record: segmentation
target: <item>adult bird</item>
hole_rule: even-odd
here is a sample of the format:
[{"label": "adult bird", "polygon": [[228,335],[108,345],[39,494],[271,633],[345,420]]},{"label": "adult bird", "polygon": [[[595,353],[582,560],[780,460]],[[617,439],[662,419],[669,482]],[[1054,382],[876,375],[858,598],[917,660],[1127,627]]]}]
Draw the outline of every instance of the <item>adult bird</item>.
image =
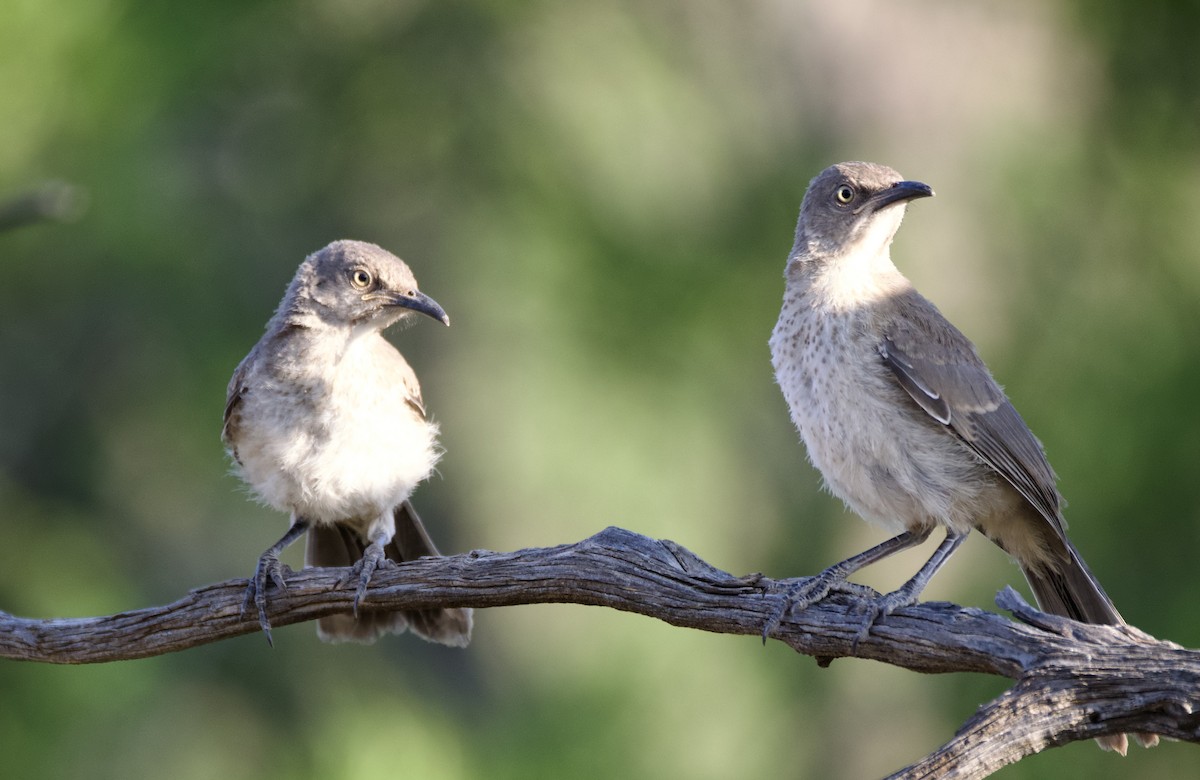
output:
[{"label": "adult bird", "polygon": [[[899,589],[874,601],[858,638],[864,638],[875,621],[901,607],[915,603],[932,576],[975,528],[1009,554],[1022,570],[1042,610],[1088,623],[1121,624],[1123,619],[1066,534],[1057,480],[1040,444],[987,369],[972,343],[900,274],[890,258],[890,246],[911,200],[934,195],[929,185],[905,179],[888,166],[849,161],[829,167],[812,180],[802,202],[794,243],[785,270],[786,287],[781,313],[770,340],[773,366],[794,422],[827,488],[865,519],[895,534],[893,538],[835,565],[794,587],[766,629],[771,631],[787,610],[804,608],[845,584],[846,577],[864,566],[924,541],[936,527],[945,530],[945,539],[918,572]],[[1125,751],[1124,735],[1102,738],[1103,747]]]}]

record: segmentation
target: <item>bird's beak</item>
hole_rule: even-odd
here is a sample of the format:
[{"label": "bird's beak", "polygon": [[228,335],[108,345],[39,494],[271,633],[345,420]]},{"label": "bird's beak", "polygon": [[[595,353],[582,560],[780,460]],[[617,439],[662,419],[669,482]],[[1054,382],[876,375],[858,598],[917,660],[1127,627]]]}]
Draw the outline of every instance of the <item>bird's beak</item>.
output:
[{"label": "bird's beak", "polygon": [[439,304],[430,297],[419,291],[414,290],[409,292],[390,292],[377,294],[382,300],[385,306],[392,306],[405,308],[428,316],[448,326],[450,322],[449,317]]},{"label": "bird's beak", "polygon": [[920,181],[906,181],[898,182],[872,196],[865,205],[873,211],[878,211],[898,202],[904,202],[918,198],[934,196],[934,192],[930,186]]}]

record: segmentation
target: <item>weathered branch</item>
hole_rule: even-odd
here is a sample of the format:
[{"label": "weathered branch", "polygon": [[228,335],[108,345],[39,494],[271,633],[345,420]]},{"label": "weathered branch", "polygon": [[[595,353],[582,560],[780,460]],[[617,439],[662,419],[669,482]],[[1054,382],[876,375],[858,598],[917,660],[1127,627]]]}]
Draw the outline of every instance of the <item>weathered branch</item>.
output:
[{"label": "weathered branch", "polygon": [[[974,671],[1012,678],[1017,685],[979,711],[948,744],[896,777],[982,777],[1033,752],[1077,740],[1124,732],[1150,733],[1193,742],[1200,741],[1200,652],[1155,639],[1131,627],[1088,626],[1037,612],[1007,588],[997,600],[1023,624],[981,610],[930,602],[903,609],[877,623],[866,640],[853,647],[862,618],[853,595],[836,594],[802,612],[785,618],[773,636],[824,664],[849,654],[927,673]],[[579,543],[505,553],[480,551],[441,558],[427,558],[376,572],[363,608],[495,607],[537,603],[573,603],[608,607],[650,616],[674,625],[720,633],[759,635],[787,584],[757,575],[737,578],[714,568],[673,542],[656,540],[611,527]],[[241,615],[245,579],[198,588],[172,604],[95,618],[35,620],[0,614],[0,657],[51,663],[78,664],[150,657],[259,630],[254,615]],[[351,610],[354,588],[339,582],[344,569],[309,569],[289,575],[287,596],[271,598],[271,620],[277,627]]]}]

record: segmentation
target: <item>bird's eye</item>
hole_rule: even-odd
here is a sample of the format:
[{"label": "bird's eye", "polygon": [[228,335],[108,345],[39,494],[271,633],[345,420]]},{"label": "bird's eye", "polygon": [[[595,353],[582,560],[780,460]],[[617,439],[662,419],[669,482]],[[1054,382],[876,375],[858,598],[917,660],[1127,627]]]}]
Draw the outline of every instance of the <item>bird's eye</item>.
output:
[{"label": "bird's eye", "polygon": [[855,198],[855,191],[852,186],[843,184],[836,189],[835,193],[835,197],[838,203],[844,205],[849,204]]},{"label": "bird's eye", "polygon": [[364,269],[360,268],[354,270],[351,275],[351,283],[357,288],[364,289],[370,285],[372,281],[372,277],[370,273]]}]

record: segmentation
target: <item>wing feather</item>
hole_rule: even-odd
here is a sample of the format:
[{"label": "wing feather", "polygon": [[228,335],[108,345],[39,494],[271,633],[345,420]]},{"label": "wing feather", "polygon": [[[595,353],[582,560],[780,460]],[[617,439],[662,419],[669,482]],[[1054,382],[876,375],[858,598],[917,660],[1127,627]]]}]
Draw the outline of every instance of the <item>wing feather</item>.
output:
[{"label": "wing feather", "polygon": [[898,316],[887,326],[877,351],[904,391],[932,418],[952,431],[972,452],[1009,482],[1065,539],[1060,496],[1056,487],[1056,478],[1041,445],[994,379],[968,339],[943,317],[932,304],[914,292],[898,306]]},{"label": "wing feather", "polygon": [[240,408],[242,400],[247,389],[245,382],[247,361],[243,360],[236,369],[227,388],[227,396],[224,410],[221,437],[235,460],[239,462],[236,448],[237,428],[240,418]]}]

